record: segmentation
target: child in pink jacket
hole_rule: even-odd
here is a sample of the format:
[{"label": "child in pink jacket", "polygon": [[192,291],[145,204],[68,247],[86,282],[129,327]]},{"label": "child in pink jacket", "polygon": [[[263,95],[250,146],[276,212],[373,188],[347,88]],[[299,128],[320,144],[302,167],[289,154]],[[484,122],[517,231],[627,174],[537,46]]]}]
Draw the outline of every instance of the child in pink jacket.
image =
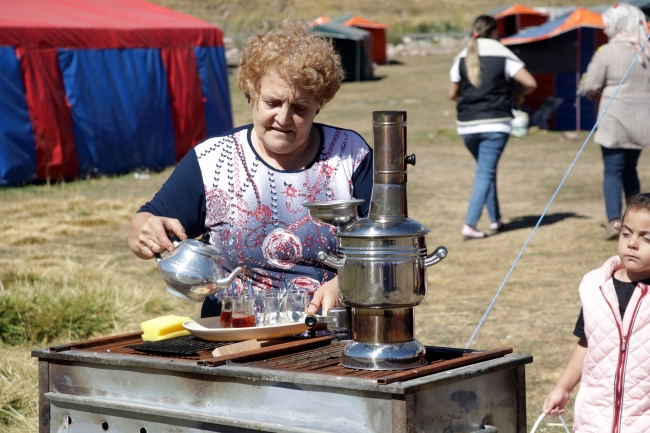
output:
[{"label": "child in pink jacket", "polygon": [[580,339],[573,351],[566,366],[555,387],[544,400],[543,410],[545,414],[555,416],[562,414],[571,391],[580,382],[580,388],[575,402],[574,423],[574,432],[643,433],[650,431],[650,299],[647,295],[650,282],[650,192],[631,197],[621,222],[617,256],[609,258],[602,267],[586,274],[579,288],[582,308],[574,333]]}]

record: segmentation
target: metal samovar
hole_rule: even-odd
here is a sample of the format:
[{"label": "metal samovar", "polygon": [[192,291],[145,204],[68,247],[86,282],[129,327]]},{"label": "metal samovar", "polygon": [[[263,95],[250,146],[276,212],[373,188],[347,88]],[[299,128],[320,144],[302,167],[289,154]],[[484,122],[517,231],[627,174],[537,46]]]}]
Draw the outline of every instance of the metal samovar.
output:
[{"label": "metal samovar", "polygon": [[344,346],[341,365],[351,368],[377,370],[409,369],[426,364],[425,348],[414,336],[414,307],[425,301],[427,294],[427,268],[441,261],[447,254],[446,247],[438,247],[432,254],[427,254],[426,235],[430,230],[408,216],[406,187],[407,177],[406,164],[415,165],[415,155],[406,156],[406,111],[377,111],[373,113],[374,167],[374,182],[369,214],[367,218],[356,219],[356,209],[361,200],[344,200],[304,203],[314,220],[337,226],[337,250],[335,256],[322,251],[317,255],[321,261],[337,270],[340,299],[345,308],[331,308],[325,317],[308,316],[306,322],[312,325],[318,322],[327,323],[330,330],[352,330],[352,339]]}]

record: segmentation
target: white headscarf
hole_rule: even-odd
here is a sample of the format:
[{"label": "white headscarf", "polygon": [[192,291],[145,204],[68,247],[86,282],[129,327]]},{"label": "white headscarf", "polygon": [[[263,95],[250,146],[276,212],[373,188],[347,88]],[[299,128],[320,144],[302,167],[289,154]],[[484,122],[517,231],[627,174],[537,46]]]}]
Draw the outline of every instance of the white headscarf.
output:
[{"label": "white headscarf", "polygon": [[610,40],[618,40],[632,43],[636,45],[637,51],[647,36],[646,18],[644,14],[638,7],[625,3],[616,3],[607,9],[601,16],[606,27],[604,31]]}]

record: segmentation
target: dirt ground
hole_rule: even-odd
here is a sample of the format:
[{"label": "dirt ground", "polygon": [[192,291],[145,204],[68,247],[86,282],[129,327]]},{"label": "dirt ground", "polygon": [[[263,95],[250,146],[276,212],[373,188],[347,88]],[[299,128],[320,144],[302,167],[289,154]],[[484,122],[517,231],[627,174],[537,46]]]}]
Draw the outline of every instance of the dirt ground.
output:
[{"label": "dirt ground", "polygon": [[[430,250],[441,244],[449,249],[449,257],[429,270],[429,292],[427,300],[416,309],[416,337],[427,345],[464,347],[578,152],[588,133],[580,132],[578,141],[563,141],[559,132],[538,132],[510,140],[499,166],[499,194],[506,230],[487,239],[464,242],[460,235],[476,165],[454,130],[455,105],[447,98],[448,75],[452,54],[434,56],[397,58],[401,64],[377,67],[375,82],[345,83],[336,98],[319,115],[316,121],[357,130],[372,144],[371,121],[373,110],[405,110],[408,114],[408,150],[417,155],[417,164],[409,169],[408,199],[410,216],[432,229],[426,240]],[[199,317],[199,306],[174,299],[166,293],[153,263],[135,259],[125,243],[130,216],[149,199],[171,173],[170,169],[137,180],[133,173],[116,177],[0,190],[0,282],[0,297],[9,287],[11,275],[29,272],[45,279],[58,275],[78,279],[74,290],[109,291],[117,306],[112,334],[136,331],[140,322],[164,312]],[[540,413],[543,398],[557,380],[576,340],[572,332],[580,307],[577,287],[584,273],[601,265],[616,249],[616,243],[601,240],[606,221],[602,193],[602,164],[598,146],[589,142],[520,260],[471,346],[475,349],[513,348],[517,352],[532,354],[535,361],[526,367],[528,420],[530,427]],[[19,346],[0,346],[0,373],[16,382],[16,388],[29,389],[36,396],[36,364],[28,352],[39,344]],[[241,92],[231,85],[236,126],[251,121],[250,111]],[[555,419],[546,419],[537,432],[563,432]],[[34,426],[37,408],[23,413],[22,426]],[[650,185],[650,173],[640,169],[641,185]],[[641,168],[649,164],[647,152],[638,163]],[[487,230],[488,219],[484,214],[478,226]],[[571,400],[565,420],[572,422]],[[29,430],[18,425],[11,432]]]}]

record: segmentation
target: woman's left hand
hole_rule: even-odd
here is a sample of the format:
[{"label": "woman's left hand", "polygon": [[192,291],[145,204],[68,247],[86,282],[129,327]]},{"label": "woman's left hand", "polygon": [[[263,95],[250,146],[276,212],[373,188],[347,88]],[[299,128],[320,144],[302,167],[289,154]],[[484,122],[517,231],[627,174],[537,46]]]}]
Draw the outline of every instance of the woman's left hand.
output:
[{"label": "woman's left hand", "polygon": [[331,280],[326,282],[318,289],[314,292],[314,297],[308,306],[307,311],[308,314],[316,314],[322,306],[322,316],[326,316],[329,309],[334,307],[338,307],[342,305],[339,299],[338,286],[338,277],[336,277]]}]

